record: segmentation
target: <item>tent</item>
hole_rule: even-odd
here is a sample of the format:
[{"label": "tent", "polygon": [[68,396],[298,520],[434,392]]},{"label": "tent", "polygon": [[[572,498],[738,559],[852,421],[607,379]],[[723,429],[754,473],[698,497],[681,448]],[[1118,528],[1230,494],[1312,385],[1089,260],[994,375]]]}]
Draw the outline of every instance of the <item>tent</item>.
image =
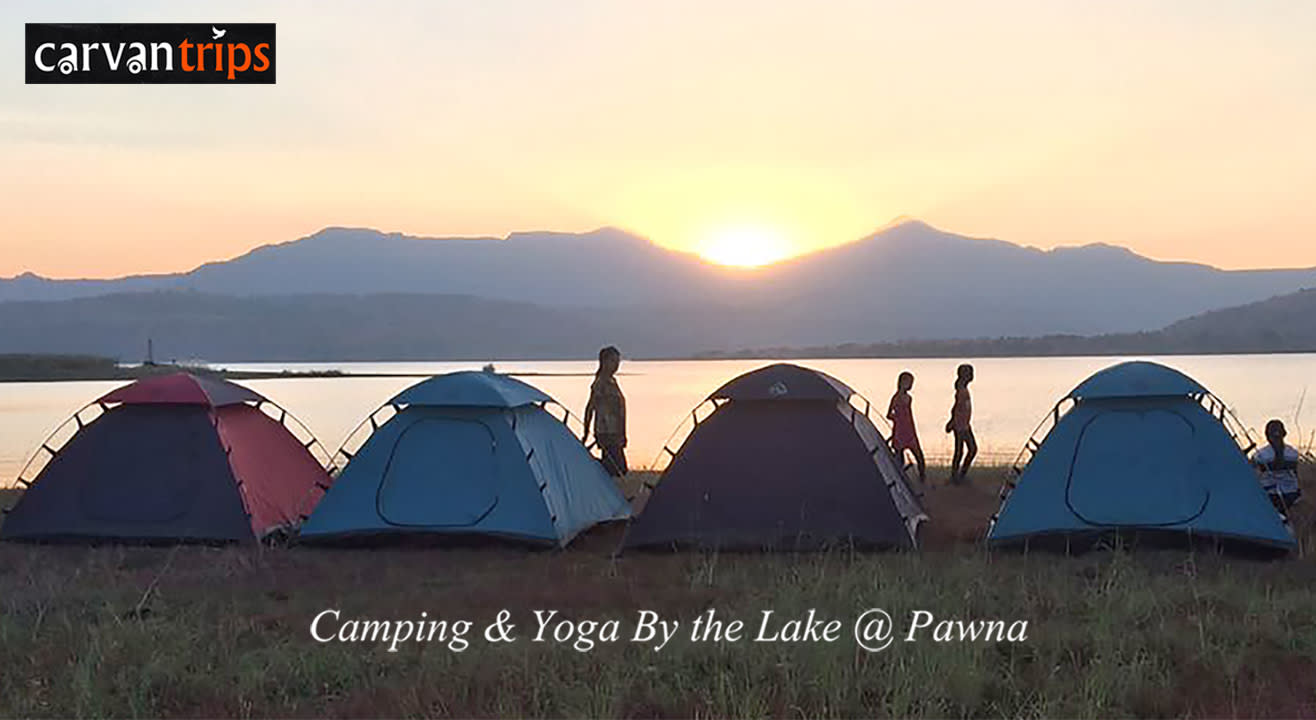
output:
[{"label": "tent", "polygon": [[[546,394],[519,380],[490,372],[459,372],[429,378],[401,392],[368,418],[339,451],[338,462],[344,466],[328,493],[301,529],[301,539],[326,540],[376,535],[421,534],[496,536],[564,547],[580,532],[600,522],[628,518],[631,509],[613,481],[565,424],[570,415]],[[549,413],[560,409],[561,419]]]},{"label": "tent", "polygon": [[[692,428],[677,452],[664,448],[671,460],[638,517],[628,529],[626,547],[694,547],[740,549],[803,548],[842,543],[876,547],[909,548],[916,546],[918,524],[927,518],[907,484],[905,475],[868,413],[851,402],[862,399],[842,382],[821,372],[790,364],[775,364],[738,376],[714,392],[691,415]],[[701,420],[700,408],[709,411]]]},{"label": "tent", "polygon": [[1093,374],[1063,398],[1026,446],[1012,478],[1002,490],[1003,504],[991,523],[987,538],[992,546],[1036,545],[1080,548],[1115,534],[1158,539],[1197,536],[1284,549],[1294,547],[1294,536],[1268,500],[1245,456],[1254,444],[1222,402],[1193,379],[1173,369],[1152,362],[1125,362]]},{"label": "tent", "polygon": [[0,537],[26,540],[249,541],[292,527],[322,493],[330,478],[312,452],[318,450],[326,463],[329,458],[302,425],[263,396],[247,388],[223,380],[180,373],[143,379],[108,393],[78,412],[43,444],[18,479],[27,489],[5,518]]}]

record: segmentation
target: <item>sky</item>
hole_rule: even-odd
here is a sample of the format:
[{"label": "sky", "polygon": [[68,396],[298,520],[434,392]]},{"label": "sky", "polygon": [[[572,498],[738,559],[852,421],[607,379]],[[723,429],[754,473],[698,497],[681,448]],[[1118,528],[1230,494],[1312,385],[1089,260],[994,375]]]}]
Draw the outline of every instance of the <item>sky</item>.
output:
[{"label": "sky", "polygon": [[[973,1],[497,0],[438,2],[114,2],[17,0],[0,9],[0,277],[30,271],[53,277],[100,277],[181,270],[333,226],[360,226],[427,236],[502,236],[520,230],[624,227],[670,247],[747,265],[856,240],[899,216],[913,216],[949,231],[1042,247],[1108,242],[1160,259],[1198,261],[1229,268],[1316,266],[1316,6],[1311,0]],[[27,86],[22,79],[23,22],[277,22],[277,84],[226,86]]]}]

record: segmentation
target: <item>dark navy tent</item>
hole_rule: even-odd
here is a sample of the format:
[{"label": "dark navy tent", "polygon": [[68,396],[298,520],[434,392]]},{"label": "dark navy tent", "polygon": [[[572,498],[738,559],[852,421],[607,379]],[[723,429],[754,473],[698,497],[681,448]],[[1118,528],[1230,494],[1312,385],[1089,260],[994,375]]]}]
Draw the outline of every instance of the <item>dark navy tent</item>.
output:
[{"label": "dark navy tent", "polygon": [[918,525],[925,517],[888,445],[865,411],[850,402],[857,397],[845,384],[819,371],[788,364],[774,364],[735,378],[710,395],[703,406],[712,409],[701,421],[696,407],[693,428],[678,451],[666,450],[672,458],[639,516],[628,529],[626,547],[694,547],[754,549],[815,547],[838,543],[906,549],[915,546]]},{"label": "dark navy tent", "polygon": [[230,541],[250,540],[292,528],[320,496],[330,477],[311,451],[320,449],[305,428],[260,394],[224,380],[181,374],[146,378],[106,394],[82,410],[44,443],[18,480],[27,489],[5,518],[0,538],[29,540]]},{"label": "dark navy tent", "polygon": [[[320,540],[395,534],[490,535],[563,546],[582,531],[600,522],[628,518],[630,507],[610,477],[565,424],[566,411],[543,392],[514,378],[489,372],[459,372],[430,378],[403,391],[372,415],[353,437],[368,434],[357,449],[350,448],[352,437],[340,452],[339,461],[346,465],[301,530],[301,539]],[[562,420],[550,413],[550,409],[560,410]]]},{"label": "dark navy tent", "polygon": [[1295,546],[1292,533],[1270,503],[1245,455],[1253,447],[1224,404],[1196,381],[1171,368],[1151,362],[1125,362],[1096,373],[1071,391],[1051,413],[1051,428],[1042,440],[1032,439],[1024,450],[1029,459],[1003,491],[1003,503],[988,532],[988,542],[994,546],[1032,544],[1080,547],[1112,534],[1200,536],[1286,549]]}]

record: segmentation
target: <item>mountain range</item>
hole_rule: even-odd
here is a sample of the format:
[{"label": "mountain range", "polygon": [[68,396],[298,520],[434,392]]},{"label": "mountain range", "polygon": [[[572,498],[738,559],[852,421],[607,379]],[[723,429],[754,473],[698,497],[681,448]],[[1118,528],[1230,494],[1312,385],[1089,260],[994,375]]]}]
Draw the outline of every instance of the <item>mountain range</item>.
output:
[{"label": "mountain range", "polygon": [[1093,335],[1054,335],[920,340],[874,343],[847,343],[832,345],[745,348],[731,352],[715,351],[696,354],[701,359],[738,358],[902,357],[955,357],[966,358],[1001,357],[1134,355],[1316,353],[1316,289],[1308,289],[1245,305],[1212,311],[1178,321],[1160,330]]},{"label": "mountain range", "polygon": [[1185,318],[1316,286],[1316,269],[1227,271],[1199,264],[1154,261],[1110,244],[1040,250],[999,240],[955,235],[916,221],[904,221],[857,241],[756,269],[721,267],[611,227],[584,233],[517,233],[504,238],[422,238],[363,229],[329,228],[298,240],[261,247],[230,260],[205,264],[189,272],[98,280],[54,280],[26,274],[0,282],[0,351],[105,353],[136,360],[148,336],[169,356],[228,360],[443,359],[586,357],[601,343],[621,344],[631,355],[674,356],[752,348],[994,337],[1091,336],[1157,331]]}]

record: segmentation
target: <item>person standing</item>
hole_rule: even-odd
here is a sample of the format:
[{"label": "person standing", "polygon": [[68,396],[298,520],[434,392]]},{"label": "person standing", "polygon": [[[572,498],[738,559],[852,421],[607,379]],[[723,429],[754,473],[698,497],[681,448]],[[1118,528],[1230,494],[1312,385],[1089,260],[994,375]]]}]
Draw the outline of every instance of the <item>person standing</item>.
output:
[{"label": "person standing", "polygon": [[1298,481],[1298,466],[1300,454],[1296,448],[1286,445],[1285,440],[1287,432],[1283,422],[1278,419],[1272,419],[1266,424],[1265,431],[1267,445],[1257,450],[1251,458],[1251,463],[1261,473],[1260,480],[1272,503],[1278,511],[1284,514],[1297,502],[1301,495],[1301,491]]},{"label": "person standing", "polygon": [[958,365],[955,383],[955,398],[945,430],[954,435],[954,449],[950,479],[950,484],[960,484],[967,481],[969,469],[977,453],[977,445],[971,425],[972,407],[969,385],[974,380],[974,370],[971,364]]},{"label": "person standing", "polygon": [[620,365],[621,353],[615,346],[606,346],[599,351],[599,365],[590,389],[590,395],[584,413],[585,436],[581,441],[587,441],[592,424],[596,444],[600,447],[602,454],[602,463],[606,471],[613,477],[620,477],[629,473],[624,450],[627,444],[626,429],[626,409],[625,398],[615,377]]},{"label": "person standing", "polygon": [[926,468],[925,459],[918,438],[912,412],[912,397],[910,393],[914,384],[914,375],[908,371],[902,371],[898,377],[896,391],[891,398],[886,416],[892,423],[891,447],[894,453],[903,465],[905,461],[905,451],[910,451],[915,461],[921,486],[926,483]]}]

